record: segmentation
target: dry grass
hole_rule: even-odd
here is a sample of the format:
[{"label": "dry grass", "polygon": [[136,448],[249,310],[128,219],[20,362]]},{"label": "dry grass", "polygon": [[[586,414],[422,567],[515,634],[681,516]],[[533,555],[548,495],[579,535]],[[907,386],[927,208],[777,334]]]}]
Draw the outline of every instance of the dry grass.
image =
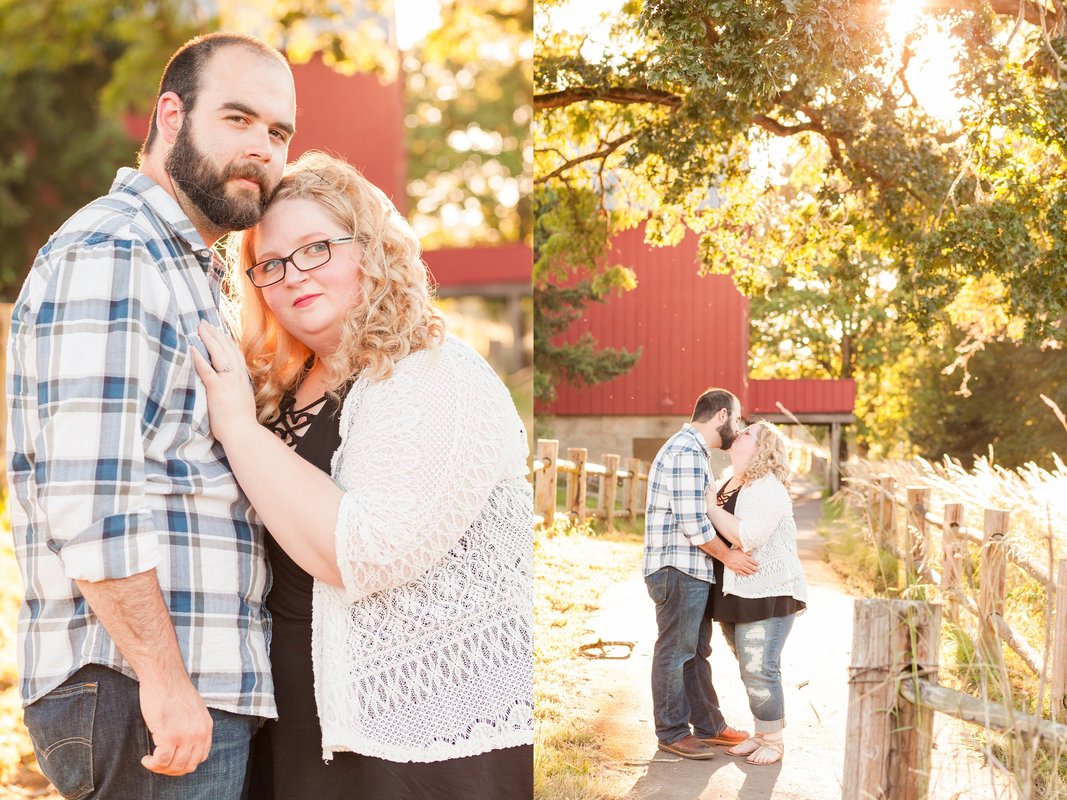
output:
[{"label": "dry grass", "polygon": [[642,552],[641,538],[633,532],[597,537],[589,527],[574,528],[559,524],[554,530],[538,532],[535,541],[535,786],[537,800],[612,800],[617,796],[610,771],[603,768],[606,761],[593,713],[583,706],[574,667],[590,615],[599,608],[598,599],[610,586],[639,569]]},{"label": "dry grass", "polygon": [[[1008,547],[1055,574],[1055,559],[1067,557],[1067,466],[1057,457],[1052,471],[1029,464],[1017,470],[1002,469],[987,458],[979,458],[971,471],[948,459],[935,463],[920,459],[898,462],[861,462],[849,465],[850,510],[824,526],[832,563],[854,585],[874,595],[943,601],[937,586],[917,583],[904,586],[894,557],[876,552],[866,527],[870,512],[865,493],[875,475],[890,474],[896,479],[899,494],[908,486],[930,487],[933,513],[939,517],[945,502],[963,503],[965,510],[964,525],[980,532],[984,508],[1009,510]],[[1004,646],[1003,658],[987,664],[976,644],[979,638],[977,621],[965,612],[958,625],[946,621],[942,628],[940,683],[978,697],[1008,704],[1026,713],[1048,715],[1048,682],[1033,673],[1015,653]],[[990,762],[1000,765],[1013,775],[1021,800],[1067,797],[1067,765],[1060,752],[1045,749],[1021,735],[991,734],[975,727],[975,743]],[[1011,628],[1048,660],[1053,587],[1043,585],[1009,562],[1004,616]],[[964,592],[977,602],[981,547],[969,543]],[[928,559],[937,568],[941,558],[940,531],[931,526]]]}]

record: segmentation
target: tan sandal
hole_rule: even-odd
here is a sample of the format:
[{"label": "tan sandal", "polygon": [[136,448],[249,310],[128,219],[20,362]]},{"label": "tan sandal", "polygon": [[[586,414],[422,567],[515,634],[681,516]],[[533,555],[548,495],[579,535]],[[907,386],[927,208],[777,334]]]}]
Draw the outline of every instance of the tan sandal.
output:
[{"label": "tan sandal", "polygon": [[749,752],[745,763],[762,766],[780,762],[784,755],[784,741],[780,738],[770,739],[757,735],[752,738],[758,741],[757,746]]},{"label": "tan sandal", "polygon": [[736,745],[725,750],[725,753],[732,756],[747,756],[759,749],[761,745],[758,735],[754,735],[741,742]]}]

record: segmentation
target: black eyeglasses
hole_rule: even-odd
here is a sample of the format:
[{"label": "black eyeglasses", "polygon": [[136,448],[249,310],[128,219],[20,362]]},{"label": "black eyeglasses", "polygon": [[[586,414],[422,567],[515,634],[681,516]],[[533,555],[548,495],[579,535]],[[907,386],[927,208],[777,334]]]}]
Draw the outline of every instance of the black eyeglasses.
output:
[{"label": "black eyeglasses", "polygon": [[298,271],[305,272],[313,270],[326,264],[331,258],[331,244],[340,244],[353,242],[355,237],[351,235],[313,242],[303,245],[284,258],[269,259],[258,263],[245,271],[254,286],[261,288],[280,282],[285,276],[287,263],[291,263]]}]

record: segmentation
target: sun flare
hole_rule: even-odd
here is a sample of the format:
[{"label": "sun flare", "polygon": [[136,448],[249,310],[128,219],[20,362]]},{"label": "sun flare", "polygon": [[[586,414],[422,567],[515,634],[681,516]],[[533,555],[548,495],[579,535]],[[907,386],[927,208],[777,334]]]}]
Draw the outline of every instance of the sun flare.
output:
[{"label": "sun flare", "polygon": [[926,15],[923,10],[924,0],[892,0],[886,7],[886,29],[892,49],[901,59],[907,46],[912,52],[904,75],[914,99],[926,114],[948,127],[956,127],[966,101],[955,93],[954,82],[959,70],[960,42],[949,33],[945,24]]}]

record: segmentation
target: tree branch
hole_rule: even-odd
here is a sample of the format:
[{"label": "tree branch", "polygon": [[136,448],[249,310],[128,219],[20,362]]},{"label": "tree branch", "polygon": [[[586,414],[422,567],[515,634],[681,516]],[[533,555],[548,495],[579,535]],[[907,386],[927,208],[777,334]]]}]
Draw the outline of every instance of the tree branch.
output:
[{"label": "tree branch", "polygon": [[719,42],[720,36],[714,25],[714,20],[709,17],[705,16],[701,18],[705,29],[705,40],[708,47],[710,48]]},{"label": "tree branch", "polygon": [[811,120],[811,122],[788,125],[762,114],[753,115],[752,120],[759,127],[777,136],[790,136],[809,131],[819,134],[827,143],[835,160],[840,160],[840,144],[845,141],[845,136],[840,133],[827,130],[817,113],[812,109],[806,106],[801,109]]},{"label": "tree branch", "polygon": [[[842,162],[841,145],[850,145],[848,137],[842,133],[826,129],[818,112],[805,107],[803,112],[812,118],[812,122],[788,125],[762,114],[753,115],[752,122],[776,136],[790,136],[805,132],[817,133],[825,140],[831,151],[833,161]],[[908,184],[882,175],[868,162],[849,152],[849,158],[866,176],[884,188],[899,187],[920,203],[926,202]]]},{"label": "tree branch", "polygon": [[534,110],[558,108],[581,102],[596,100],[623,105],[647,103],[677,108],[682,104],[682,97],[671,92],[649,88],[610,87],[606,88],[582,87],[572,87],[562,90],[534,95]]},{"label": "tree branch", "polygon": [[[990,10],[1001,16],[1017,17],[1021,14],[1025,21],[1036,27],[1056,27],[1058,20],[1057,12],[1039,0],[989,0]],[[926,13],[947,11],[968,10],[974,7],[970,0],[925,0],[921,9]],[[881,13],[882,0],[862,0],[858,5],[864,6],[872,13]]]},{"label": "tree branch", "polygon": [[606,158],[621,147],[634,139],[639,135],[638,131],[631,132],[615,139],[602,143],[603,147],[595,152],[587,153],[568,160],[547,175],[535,179],[535,184],[542,184],[560,175],[564,172],[579,164],[600,158]]}]

